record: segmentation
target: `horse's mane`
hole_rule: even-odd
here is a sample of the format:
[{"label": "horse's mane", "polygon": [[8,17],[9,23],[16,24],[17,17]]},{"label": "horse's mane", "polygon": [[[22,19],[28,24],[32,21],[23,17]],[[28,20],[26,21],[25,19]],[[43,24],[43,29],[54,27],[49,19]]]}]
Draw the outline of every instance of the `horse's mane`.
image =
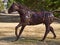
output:
[{"label": "horse's mane", "polygon": [[21,7],[23,8],[21,9],[29,10],[31,9],[26,6],[18,2],[17,4]]}]

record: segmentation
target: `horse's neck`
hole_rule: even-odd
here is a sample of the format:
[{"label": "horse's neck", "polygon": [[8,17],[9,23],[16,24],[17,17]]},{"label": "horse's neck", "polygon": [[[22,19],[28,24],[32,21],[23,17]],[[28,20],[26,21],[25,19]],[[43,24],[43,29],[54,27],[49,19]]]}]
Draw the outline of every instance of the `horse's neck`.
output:
[{"label": "horse's neck", "polygon": [[21,22],[25,22],[25,15],[22,13],[24,12],[18,11],[20,18]]}]

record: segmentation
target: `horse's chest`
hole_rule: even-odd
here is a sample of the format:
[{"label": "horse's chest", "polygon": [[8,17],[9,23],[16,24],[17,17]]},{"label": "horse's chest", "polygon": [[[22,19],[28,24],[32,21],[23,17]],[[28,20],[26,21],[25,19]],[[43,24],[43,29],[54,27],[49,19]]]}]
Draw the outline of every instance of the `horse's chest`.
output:
[{"label": "horse's chest", "polygon": [[30,20],[30,16],[29,15],[25,15],[25,16],[21,18],[21,23],[25,24],[29,24]]}]

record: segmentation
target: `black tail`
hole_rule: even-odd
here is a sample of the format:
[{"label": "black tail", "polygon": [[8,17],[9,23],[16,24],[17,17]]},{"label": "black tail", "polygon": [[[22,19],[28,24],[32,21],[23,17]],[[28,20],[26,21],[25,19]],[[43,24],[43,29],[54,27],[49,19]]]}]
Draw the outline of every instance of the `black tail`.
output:
[{"label": "black tail", "polygon": [[54,17],[54,19],[55,21],[60,23],[60,18]]},{"label": "black tail", "polygon": [[[60,18],[54,17],[54,21],[55,20],[60,22]],[[54,11],[50,11],[54,14],[56,12],[56,13],[60,13],[60,11]]]},{"label": "black tail", "polygon": [[60,21],[60,18],[55,17],[53,18]]}]

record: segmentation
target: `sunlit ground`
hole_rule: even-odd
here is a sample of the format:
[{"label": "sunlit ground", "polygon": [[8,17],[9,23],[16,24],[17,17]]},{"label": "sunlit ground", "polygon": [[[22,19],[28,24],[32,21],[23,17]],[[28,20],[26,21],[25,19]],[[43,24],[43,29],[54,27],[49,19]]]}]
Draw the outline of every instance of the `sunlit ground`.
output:
[{"label": "sunlit ground", "polygon": [[[44,42],[38,40],[41,40],[43,37],[45,32],[45,28],[44,24],[42,24],[31,26],[33,25],[29,26],[26,26],[19,40],[15,42],[11,42],[14,40],[15,40],[16,36],[15,38],[15,32],[14,34],[15,28],[15,26],[19,23],[0,23],[0,45],[60,45],[60,23],[57,23],[55,22],[50,25],[54,28],[54,30],[57,36],[56,39],[53,39],[53,36],[51,32],[50,32]],[[20,29],[21,28],[17,29],[20,30]]]}]

